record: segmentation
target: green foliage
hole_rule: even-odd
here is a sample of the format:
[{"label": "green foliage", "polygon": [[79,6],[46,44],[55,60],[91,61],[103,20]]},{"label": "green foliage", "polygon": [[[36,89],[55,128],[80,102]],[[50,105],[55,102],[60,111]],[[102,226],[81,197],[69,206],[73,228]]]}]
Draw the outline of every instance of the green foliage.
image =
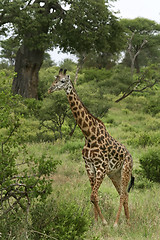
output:
[{"label": "green foliage", "polygon": [[84,77],[79,79],[78,82],[78,84],[86,83],[84,82],[91,84],[88,82],[93,81],[98,83],[101,82],[103,80],[105,80],[111,77],[111,71],[108,71],[105,69],[89,68],[91,69],[85,69],[83,70],[84,76]]},{"label": "green foliage", "polygon": [[144,107],[144,110],[145,112],[150,114],[154,116],[160,112],[160,101],[158,100],[159,98],[159,91],[157,91],[153,94],[151,93],[148,99],[147,103]]},{"label": "green foliage", "polygon": [[[119,36],[123,41],[122,34],[122,30],[121,26],[114,15],[110,10],[110,4],[106,1],[93,1],[89,0],[85,1],[61,1],[57,3],[48,1],[47,2],[42,0],[41,2],[33,1],[31,2],[27,0],[23,1],[19,0],[12,1],[5,0],[0,4],[0,8],[3,9],[3,20],[0,25],[1,29],[0,30],[5,33],[9,29],[5,28],[5,23],[12,23],[12,27],[11,30],[19,41],[33,49],[41,49],[45,50],[50,47],[56,46],[58,45],[65,50],[81,52],[87,52],[94,48],[98,51],[105,49],[111,52],[115,52],[123,42],[118,40]],[[67,9],[64,7],[67,5]]]},{"label": "green foliage", "polygon": [[57,75],[57,72],[59,68],[54,66],[52,67],[46,68],[42,68],[39,74],[39,78],[38,93],[38,99],[41,100],[46,96],[48,89],[54,80],[56,75]]},{"label": "green foliage", "polygon": [[[88,0],[86,1],[68,1],[66,2],[71,3],[70,8],[62,22],[60,20],[57,25],[57,29],[59,34],[57,37],[61,47],[66,51],[76,52],[75,50],[79,53],[87,53],[92,50],[100,52],[103,51],[114,52],[120,48],[123,40],[122,35],[123,35],[121,26],[114,15],[110,10],[108,2],[103,0],[97,1]],[[122,41],[116,41],[120,38]],[[81,9],[81,11],[78,10]]]},{"label": "green foliage", "polygon": [[48,200],[45,204],[39,203],[35,205],[31,212],[31,217],[33,230],[32,239],[47,239],[54,238],[58,240],[81,240],[85,239],[85,237],[84,233],[89,229],[89,225],[91,224],[88,213],[87,209],[74,203],[75,202],[68,201],[57,203],[58,202],[52,200]]},{"label": "green foliage", "polygon": [[[111,11],[108,1],[99,0],[98,2],[94,0],[78,1],[49,1],[41,0],[43,1],[15,0],[4,0],[0,4],[0,9],[3,9],[0,13],[0,18],[4,20],[0,24],[0,31],[11,36],[7,41],[8,43],[12,42],[12,46],[7,46],[5,50],[9,47],[9,57],[13,55],[11,50],[13,50],[13,42],[17,42],[18,49],[16,56],[15,71],[18,73],[13,82],[13,92],[16,94],[20,94],[24,97],[30,98],[32,97],[37,99],[38,77],[39,69],[41,68],[44,56],[44,52],[50,48],[53,48],[59,46],[64,52],[79,53],[84,53],[89,52],[92,50],[98,52],[110,52],[110,54],[120,51],[123,40],[123,33],[122,28],[117,19]],[[48,62],[49,66],[51,63],[49,60]],[[27,69],[26,66],[26,60],[27,62]]]},{"label": "green foliage", "polygon": [[146,177],[150,180],[156,182],[160,182],[160,152],[159,148],[150,148],[152,149],[148,149],[148,151],[143,154],[140,158],[140,164],[143,171],[144,176]]},{"label": "green foliage", "polygon": [[135,172],[136,175],[134,175],[136,180],[135,183],[135,188],[138,189],[143,189],[143,190],[147,189],[151,189],[153,186],[153,181],[152,181],[145,176],[142,169],[138,170],[140,169],[136,169]]},{"label": "green foliage", "polygon": [[17,113],[17,106],[22,104],[22,100],[20,96],[13,96],[10,90],[8,89],[3,90],[2,84],[5,84],[5,78],[1,83],[0,89],[2,89],[0,92],[0,156],[0,218],[3,218],[8,212],[13,211],[16,207],[16,211],[19,211],[21,207],[25,212],[27,208],[28,209],[34,198],[41,197],[41,199],[46,198],[51,191],[51,180],[44,177],[49,176],[55,171],[56,166],[58,162],[53,160],[48,154],[42,154],[38,157],[33,154],[31,155],[23,143],[23,136],[21,131],[20,131],[23,118],[23,114]]},{"label": "green foliage", "polygon": [[69,153],[69,158],[72,160],[76,161],[80,161],[82,158],[82,154],[81,154],[83,146],[84,146],[84,140],[83,142],[80,138],[79,142],[77,139],[76,142],[73,138],[73,140],[71,139],[70,141],[66,141],[64,145],[62,147],[60,151],[61,154],[66,152]]},{"label": "green foliage", "polygon": [[[60,137],[62,140],[62,134],[63,136],[62,129],[62,125],[63,125],[66,118],[71,116],[70,110],[67,98],[63,92],[56,92],[43,100],[40,110],[35,115],[40,121],[41,126],[46,128],[53,132],[53,135],[55,140]],[[58,136],[57,134],[58,132]]]},{"label": "green foliage", "polygon": [[46,52],[44,54],[43,65],[42,63],[42,68],[48,68],[53,66],[56,65],[55,63],[51,58],[50,54]]},{"label": "green foliage", "polygon": [[[144,148],[148,146],[154,146],[152,145],[158,146],[160,142],[160,136],[159,132],[154,131],[146,132],[140,132],[140,133],[134,129],[132,131],[134,135],[134,139],[132,136],[132,138],[127,140],[127,142],[129,145],[133,145],[135,147],[140,147]],[[131,130],[130,131],[131,133]]]},{"label": "green foliage", "polygon": [[[134,56],[138,51],[140,48],[140,54],[136,57],[135,62],[135,66],[137,70],[138,71],[139,71],[139,67],[146,66],[151,63],[159,63],[160,55],[159,46],[159,42],[160,34],[159,36],[160,30],[160,24],[158,24],[154,21],[149,19],[143,18],[138,18],[140,17],[133,19],[121,19],[121,23],[124,27],[124,29],[126,33],[127,40],[126,41],[126,45],[128,44],[128,37],[131,41],[130,43],[132,47],[131,49],[132,59]],[[127,45],[125,51],[126,49],[125,56],[123,62],[127,67],[131,66],[131,61],[130,56],[128,52],[128,47]],[[144,40],[147,41],[141,50],[140,47]]]},{"label": "green foliage", "polygon": [[99,88],[102,95],[104,94],[108,94],[109,93],[118,95],[119,94],[127,89],[132,82],[133,80],[131,77],[130,69],[124,67],[120,65],[115,67],[110,70],[93,68],[83,70],[84,76],[84,77],[79,79],[78,83],[81,84],[85,82],[91,84],[90,81],[92,81],[96,84],[95,88]]},{"label": "green foliage", "polygon": [[70,59],[66,59],[68,58],[65,59],[61,62],[60,62],[59,66],[60,64],[60,68],[65,69],[67,69],[69,71],[75,71],[77,66],[75,65],[77,64]]},{"label": "green foliage", "polygon": [[78,94],[82,100],[82,101],[87,109],[88,109],[90,113],[94,115],[95,117],[99,117],[100,118],[104,116],[108,111],[111,105],[110,101],[107,95],[104,95],[102,89],[94,87],[97,85],[93,82],[90,82],[90,84],[83,84],[83,87],[79,87],[78,90]]},{"label": "green foliage", "polygon": [[62,147],[60,151],[62,153],[66,152],[70,152],[74,153],[76,150],[81,149],[82,149],[83,145],[84,147],[84,141],[83,143],[80,139],[80,141],[76,141],[76,143],[73,139],[73,141],[67,141]]},{"label": "green foliage", "polygon": [[132,83],[133,80],[131,76],[130,69],[123,67],[121,65],[116,67],[112,70],[112,74],[110,78],[106,83],[106,86],[108,90],[111,94],[119,95],[121,92],[125,92]]},{"label": "green foliage", "polygon": [[[22,239],[26,239],[27,235],[26,233],[27,228],[26,221],[26,215],[24,215],[24,212],[20,210],[19,212],[17,207],[16,209],[15,207],[15,211],[10,212],[2,218],[1,217],[0,224],[0,236],[2,240],[9,240],[14,239],[14,238],[18,240]],[[19,227],[23,225],[23,229]]]}]

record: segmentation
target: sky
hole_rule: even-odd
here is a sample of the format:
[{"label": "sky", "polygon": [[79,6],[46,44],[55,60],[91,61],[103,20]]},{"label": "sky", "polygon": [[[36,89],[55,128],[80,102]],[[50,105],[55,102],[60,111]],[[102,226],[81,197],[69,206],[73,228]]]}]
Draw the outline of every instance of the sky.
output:
[{"label": "sky", "polygon": [[160,0],[118,0],[112,4],[114,5],[116,10],[120,10],[120,14],[118,14],[119,17],[124,18],[128,18],[133,19],[137,17],[142,17],[150,19],[155,21],[158,23],[160,23]]},{"label": "sky", "polygon": [[[119,13],[117,15],[118,17],[123,18],[128,18],[133,19],[137,17],[142,17],[150,19],[155,21],[160,24],[160,0],[117,0],[117,1],[112,3],[113,7],[112,9],[115,11],[119,11]],[[64,54],[59,52],[59,49],[55,49],[54,51],[49,51],[49,53],[51,56],[52,60],[53,60],[58,64],[66,58],[69,58],[75,61],[76,61],[76,57],[74,55],[68,54]]]}]

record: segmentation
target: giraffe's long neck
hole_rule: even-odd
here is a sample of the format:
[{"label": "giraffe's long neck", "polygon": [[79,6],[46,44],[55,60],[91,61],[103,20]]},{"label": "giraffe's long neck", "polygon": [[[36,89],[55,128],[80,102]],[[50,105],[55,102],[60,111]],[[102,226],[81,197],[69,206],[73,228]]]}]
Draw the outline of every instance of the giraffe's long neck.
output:
[{"label": "giraffe's long neck", "polygon": [[97,119],[91,114],[89,112],[84,106],[80,100],[73,86],[71,90],[71,87],[69,92],[65,91],[67,92],[67,96],[72,112],[75,119],[85,137],[85,138],[89,140],[93,138],[93,132],[95,136],[97,130],[96,128],[96,124],[97,125],[99,120]]}]

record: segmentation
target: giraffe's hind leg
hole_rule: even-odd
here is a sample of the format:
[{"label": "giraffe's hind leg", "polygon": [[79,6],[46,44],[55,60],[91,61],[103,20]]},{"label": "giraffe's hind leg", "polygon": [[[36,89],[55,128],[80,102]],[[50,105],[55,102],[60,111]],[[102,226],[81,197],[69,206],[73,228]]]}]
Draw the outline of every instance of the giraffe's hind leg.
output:
[{"label": "giraffe's hind leg", "polygon": [[[113,181],[112,182],[114,185],[119,195],[121,195],[121,177],[117,178],[119,179],[115,178],[111,178],[111,177],[109,178]],[[129,216],[128,201],[128,193],[125,194],[125,199],[123,204],[124,208],[125,215],[127,219],[128,224],[129,222]]]},{"label": "giraffe's hind leg", "polygon": [[[90,183],[92,191],[93,191],[93,188],[95,184],[96,174],[95,170],[92,165],[87,163],[89,162],[85,161],[86,165],[85,165],[88,176]],[[94,204],[94,210],[95,220],[98,221],[98,213],[96,208]]]}]

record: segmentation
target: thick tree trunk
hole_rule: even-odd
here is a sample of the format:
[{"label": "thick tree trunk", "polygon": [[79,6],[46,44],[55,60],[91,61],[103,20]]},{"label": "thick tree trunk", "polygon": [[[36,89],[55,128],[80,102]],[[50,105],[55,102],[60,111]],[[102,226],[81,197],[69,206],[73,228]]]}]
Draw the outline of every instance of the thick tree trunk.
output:
[{"label": "thick tree trunk", "polygon": [[38,83],[39,77],[38,79],[38,74],[43,61],[44,51],[38,50],[33,50],[27,49],[29,48],[25,46],[21,46],[17,53],[15,65],[15,72],[17,73],[15,77],[14,78],[12,86],[12,90],[14,94],[19,94],[26,98],[36,98],[37,100],[38,94],[37,96]]}]

